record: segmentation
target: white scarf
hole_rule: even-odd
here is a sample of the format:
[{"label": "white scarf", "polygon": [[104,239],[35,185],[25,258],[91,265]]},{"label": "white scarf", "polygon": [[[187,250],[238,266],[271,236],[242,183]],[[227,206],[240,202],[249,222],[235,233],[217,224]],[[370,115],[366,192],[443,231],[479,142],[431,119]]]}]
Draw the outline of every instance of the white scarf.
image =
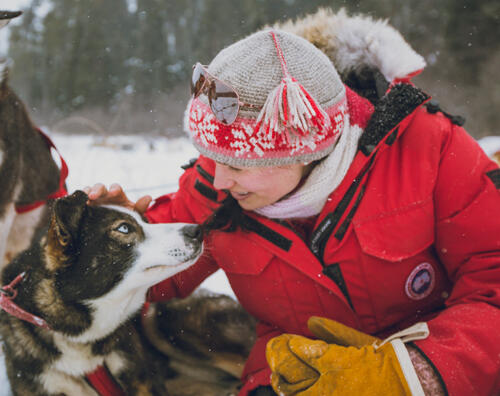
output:
[{"label": "white scarf", "polygon": [[318,164],[313,169],[302,186],[291,195],[270,205],[254,210],[257,213],[266,217],[283,219],[292,218],[302,218],[314,216],[320,213],[326,202],[329,196],[341,183],[351,164],[357,151],[358,141],[363,131],[358,125],[349,125],[349,116],[346,114],[345,127],[333,151]]}]

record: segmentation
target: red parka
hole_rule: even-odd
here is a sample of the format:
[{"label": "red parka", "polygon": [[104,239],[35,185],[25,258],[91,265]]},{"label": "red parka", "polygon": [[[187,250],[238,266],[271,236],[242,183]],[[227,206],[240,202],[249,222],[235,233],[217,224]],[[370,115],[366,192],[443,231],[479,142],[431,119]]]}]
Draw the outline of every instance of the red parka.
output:
[{"label": "red parka", "polygon": [[[341,185],[332,193],[317,219],[309,241],[305,241],[285,224],[248,212],[252,232],[213,232],[206,241],[209,249],[193,267],[149,289],[149,300],[155,301],[188,295],[208,276],[219,268],[224,270],[237,298],[245,309],[259,320],[258,337],[245,368],[242,395],[261,384],[268,384],[270,372],[265,361],[265,345],[269,339],[284,332],[312,336],[305,325],[311,315],[331,318],[365,332],[383,337],[420,321],[427,321],[430,331],[429,338],[414,343],[437,370],[449,395],[500,395],[500,171],[468,134],[441,112],[431,112],[424,104],[429,98],[412,85],[402,84],[394,87],[369,114],[365,103],[349,92],[349,110],[353,121],[362,124],[369,118],[359,145],[359,150]],[[146,215],[151,222],[203,222],[226,196],[213,188],[214,162],[200,156],[181,178],[178,192],[158,198]]]}]

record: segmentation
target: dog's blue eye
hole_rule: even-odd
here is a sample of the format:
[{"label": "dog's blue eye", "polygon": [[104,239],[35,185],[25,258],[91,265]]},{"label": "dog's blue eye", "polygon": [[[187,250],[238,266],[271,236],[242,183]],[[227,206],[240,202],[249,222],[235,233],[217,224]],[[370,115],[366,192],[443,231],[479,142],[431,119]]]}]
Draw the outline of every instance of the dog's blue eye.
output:
[{"label": "dog's blue eye", "polygon": [[130,231],[130,229],[128,225],[126,224],[121,224],[116,230],[124,234],[128,234]]}]

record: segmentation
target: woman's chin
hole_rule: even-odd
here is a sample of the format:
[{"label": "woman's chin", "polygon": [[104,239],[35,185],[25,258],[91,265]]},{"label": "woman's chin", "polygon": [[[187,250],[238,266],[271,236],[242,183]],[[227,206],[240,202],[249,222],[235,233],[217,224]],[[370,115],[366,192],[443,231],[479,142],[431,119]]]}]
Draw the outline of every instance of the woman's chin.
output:
[{"label": "woman's chin", "polygon": [[250,204],[244,200],[238,200],[238,203],[242,209],[249,211],[256,209],[258,208]]},{"label": "woman's chin", "polygon": [[249,211],[250,211],[261,208],[262,207],[266,205],[264,204],[259,202],[259,200],[254,197],[248,197],[248,198],[240,200],[238,200],[238,203],[242,209]]}]

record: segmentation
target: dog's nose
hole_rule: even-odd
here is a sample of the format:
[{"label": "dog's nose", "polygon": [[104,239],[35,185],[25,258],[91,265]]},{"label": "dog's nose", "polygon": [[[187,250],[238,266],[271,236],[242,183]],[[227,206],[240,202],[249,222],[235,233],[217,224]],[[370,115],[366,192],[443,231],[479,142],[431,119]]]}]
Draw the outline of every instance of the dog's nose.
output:
[{"label": "dog's nose", "polygon": [[201,242],[203,238],[201,227],[198,225],[186,225],[188,226],[184,226],[181,230],[182,235],[187,238],[191,240],[195,240],[199,242]]}]

